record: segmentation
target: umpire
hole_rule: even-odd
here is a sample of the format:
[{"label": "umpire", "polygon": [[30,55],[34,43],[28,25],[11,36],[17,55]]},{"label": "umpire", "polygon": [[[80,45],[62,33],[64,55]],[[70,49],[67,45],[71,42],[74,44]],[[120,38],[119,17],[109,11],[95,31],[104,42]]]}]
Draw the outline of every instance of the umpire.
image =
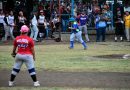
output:
[{"label": "umpire", "polygon": [[[35,55],[34,44],[33,39],[28,36],[27,35],[29,31],[29,28],[25,25],[24,24],[21,28],[20,33],[21,31],[21,35],[16,37],[16,39],[14,41],[12,54],[11,54],[14,58],[15,56],[15,62],[11,75],[9,83],[9,86],[14,86],[14,80],[17,74],[18,74],[23,63],[25,63],[27,68],[28,68],[29,73],[34,83],[34,86],[40,86],[39,82],[37,81],[35,69],[34,64],[35,59]],[[16,51],[17,48],[17,53]]]}]

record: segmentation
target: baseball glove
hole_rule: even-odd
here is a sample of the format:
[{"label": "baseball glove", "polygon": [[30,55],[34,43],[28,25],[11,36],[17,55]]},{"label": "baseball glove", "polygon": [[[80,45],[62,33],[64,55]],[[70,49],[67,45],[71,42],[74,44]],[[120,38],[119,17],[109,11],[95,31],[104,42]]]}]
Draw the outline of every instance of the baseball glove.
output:
[{"label": "baseball glove", "polygon": [[16,55],[16,53],[13,53],[11,55],[14,59]]}]

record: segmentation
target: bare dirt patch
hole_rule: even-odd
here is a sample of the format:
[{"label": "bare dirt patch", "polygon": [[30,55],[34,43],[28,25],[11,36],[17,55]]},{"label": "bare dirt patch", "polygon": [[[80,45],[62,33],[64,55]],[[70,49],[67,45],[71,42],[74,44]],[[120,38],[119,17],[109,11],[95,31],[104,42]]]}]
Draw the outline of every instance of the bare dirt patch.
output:
[{"label": "bare dirt patch", "polygon": [[[82,87],[99,88],[130,88],[130,73],[126,73],[112,72],[62,72],[50,71],[46,71],[42,70],[44,71],[37,71],[38,80],[39,80],[42,88],[42,86],[45,87],[75,87],[73,88]],[[28,72],[26,71],[21,71],[16,78],[16,81],[15,86],[32,87],[33,85],[33,83],[30,77]],[[10,76],[11,70],[0,70],[0,87],[8,87],[8,81]]]},{"label": "bare dirt patch", "polygon": [[123,59],[123,56],[126,54],[113,54],[111,55],[106,55],[94,56],[94,57],[98,58],[111,59]]}]

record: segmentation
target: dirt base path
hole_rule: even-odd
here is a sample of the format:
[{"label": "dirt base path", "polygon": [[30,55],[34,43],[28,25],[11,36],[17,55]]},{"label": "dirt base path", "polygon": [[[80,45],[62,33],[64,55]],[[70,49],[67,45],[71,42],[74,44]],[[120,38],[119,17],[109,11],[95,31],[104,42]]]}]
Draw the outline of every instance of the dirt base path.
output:
[{"label": "dirt base path", "polygon": [[[41,86],[46,87],[81,87],[104,88],[130,88],[130,73],[119,73],[103,72],[56,72],[44,71],[41,71],[37,72],[38,79],[40,82]],[[32,80],[31,79],[27,71],[21,71],[16,78],[16,86],[33,86]],[[11,71],[7,70],[1,70],[0,73],[0,87],[6,87],[8,86],[8,82],[10,74]]]}]

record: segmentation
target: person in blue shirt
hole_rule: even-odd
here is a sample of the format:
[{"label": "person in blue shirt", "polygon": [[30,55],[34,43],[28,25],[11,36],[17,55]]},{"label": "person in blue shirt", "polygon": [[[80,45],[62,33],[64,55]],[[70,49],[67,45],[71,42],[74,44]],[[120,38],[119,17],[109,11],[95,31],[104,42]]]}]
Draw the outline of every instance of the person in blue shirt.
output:
[{"label": "person in blue shirt", "polygon": [[83,40],[81,34],[82,36],[82,32],[81,32],[77,23],[75,19],[76,18],[71,17],[69,20],[69,21],[71,25],[72,26],[68,28],[71,29],[70,42],[70,47],[68,48],[73,49],[74,47],[74,40],[76,36],[77,38],[83,46],[85,51],[87,49],[87,45],[86,44]]},{"label": "person in blue shirt", "polygon": [[100,12],[98,16],[97,14],[95,21],[96,25],[96,42],[101,42],[99,41],[105,42],[106,29],[107,23],[106,25],[107,18],[103,15],[102,11],[101,14]]},{"label": "person in blue shirt", "polygon": [[85,35],[86,41],[87,42],[89,42],[90,41],[88,36],[87,25],[88,20],[89,20],[87,15],[86,15],[84,11],[80,13],[82,14],[77,18],[79,22],[79,28],[82,32],[82,29]]}]

